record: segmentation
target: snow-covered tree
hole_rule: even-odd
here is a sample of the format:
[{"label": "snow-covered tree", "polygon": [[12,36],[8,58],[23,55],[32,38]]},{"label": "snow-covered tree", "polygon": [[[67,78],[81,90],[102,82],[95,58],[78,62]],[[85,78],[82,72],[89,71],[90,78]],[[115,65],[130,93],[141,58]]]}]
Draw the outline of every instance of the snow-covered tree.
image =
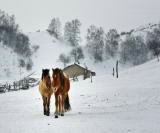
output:
[{"label": "snow-covered tree", "polygon": [[74,19],[76,20],[72,20],[71,22],[66,22],[64,29],[64,40],[70,44],[72,46],[77,47],[78,46],[81,39],[80,35],[80,31],[81,23],[78,19]]},{"label": "snow-covered tree", "polygon": [[19,59],[19,67],[23,67],[21,68],[25,67],[25,63],[24,59]]},{"label": "snow-covered tree", "polygon": [[105,52],[107,56],[109,56],[114,57],[117,52],[118,52],[118,48],[119,40],[120,37],[116,29],[113,29],[109,30],[110,31],[106,34],[105,39]]},{"label": "snow-covered tree", "polygon": [[[16,16],[12,15],[11,16],[6,13],[5,12],[0,10],[0,42],[2,42],[2,44],[6,46],[11,48],[15,52],[19,55],[22,56],[23,59],[27,59],[28,61],[28,63],[25,64],[33,64],[30,57],[31,57],[32,53],[31,51],[30,44],[28,36],[22,33],[19,29],[18,23],[17,25],[15,21],[15,17]],[[32,67],[28,68],[30,69]],[[32,65],[28,65],[30,66]]]},{"label": "snow-covered tree", "polygon": [[64,29],[64,40],[73,47],[72,51],[70,53],[71,58],[75,59],[74,60],[74,62],[79,63],[79,60],[83,58],[84,56],[83,57],[83,52],[80,46],[79,47],[80,40],[81,42],[80,31],[81,23],[78,19],[74,19],[76,20],[72,20],[71,22],[66,22]]},{"label": "snow-covered tree", "polygon": [[149,49],[150,50],[152,50],[150,51],[154,54],[153,55],[157,57],[157,58],[159,62],[160,48],[160,25],[159,23],[159,27],[154,29],[152,32],[148,32],[147,37],[147,45]]},{"label": "snow-covered tree", "polygon": [[103,56],[104,40],[104,31],[101,26],[100,28],[99,26],[99,28],[93,25],[91,25],[87,30],[87,38],[86,36],[87,42],[87,47],[88,51],[94,59],[96,63],[97,62],[101,61],[103,60]]},{"label": "snow-covered tree", "polygon": [[84,59],[84,56],[82,48],[79,46],[80,47],[73,48],[71,52],[70,53],[71,56],[74,60],[74,62],[79,64],[81,59]]},{"label": "snow-covered tree", "polygon": [[26,68],[29,72],[32,68],[33,66],[33,63],[31,59],[29,58],[26,64]]},{"label": "snow-covered tree", "polygon": [[14,51],[21,55],[23,55],[23,57],[30,57],[32,54],[30,47],[29,39],[28,36],[25,35],[21,33],[18,33],[16,37],[16,42]]},{"label": "snow-covered tree", "polygon": [[54,18],[50,21],[52,22],[49,24],[47,31],[51,34],[49,35],[53,35],[55,38],[60,39],[62,34],[61,31],[61,23],[59,18]]},{"label": "snow-covered tree", "polygon": [[148,50],[146,44],[144,43],[144,39],[140,36],[136,36],[128,35],[125,40],[121,43],[121,53],[120,51],[121,62],[125,63],[128,62],[132,63],[133,65],[137,65],[145,62],[147,59]]}]

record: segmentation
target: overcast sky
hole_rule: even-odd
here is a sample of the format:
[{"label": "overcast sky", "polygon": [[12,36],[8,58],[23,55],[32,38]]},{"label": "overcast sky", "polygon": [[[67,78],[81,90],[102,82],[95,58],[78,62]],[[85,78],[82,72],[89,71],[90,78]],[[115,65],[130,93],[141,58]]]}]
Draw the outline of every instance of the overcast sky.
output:
[{"label": "overcast sky", "polygon": [[89,25],[94,24],[98,26],[102,26],[106,31],[111,28],[115,28],[119,31],[126,31],[136,27],[142,25],[152,22],[156,23],[160,22],[160,0],[0,0],[0,9],[3,10],[11,15],[14,14],[16,17],[16,22],[20,25],[21,29],[25,32],[31,31],[31,32],[35,31],[39,29],[44,31],[47,27],[52,17],[59,17],[63,24],[64,23],[72,19],[77,18],[82,22],[82,31],[84,31]]}]

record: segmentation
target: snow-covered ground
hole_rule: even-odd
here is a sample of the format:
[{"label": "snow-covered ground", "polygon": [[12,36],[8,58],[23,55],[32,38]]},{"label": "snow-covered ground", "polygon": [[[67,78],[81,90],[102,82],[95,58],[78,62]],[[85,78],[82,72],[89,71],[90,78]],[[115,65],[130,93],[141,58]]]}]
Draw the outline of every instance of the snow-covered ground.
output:
[{"label": "snow-covered ground", "polygon": [[7,47],[1,43],[0,44],[0,80],[14,80],[12,79],[17,80],[15,79],[19,78],[19,74],[20,70],[18,66],[19,65],[18,61],[19,57],[12,49]]},{"label": "snow-covered ground", "polygon": [[156,60],[152,60],[152,61],[136,67],[131,68],[120,72],[119,79],[117,79],[108,74],[102,74],[93,78],[93,83],[90,82],[90,78],[84,81],[82,80],[78,82],[71,82],[70,99],[72,110],[66,113],[64,117],[60,117],[57,119],[54,118],[54,96],[52,96],[51,103],[51,116],[43,116],[42,103],[41,97],[38,91],[37,87],[24,91],[11,92],[0,94],[0,133],[55,133],[53,132],[62,133],[107,133],[160,133],[160,83],[159,79],[160,71],[160,63]]}]

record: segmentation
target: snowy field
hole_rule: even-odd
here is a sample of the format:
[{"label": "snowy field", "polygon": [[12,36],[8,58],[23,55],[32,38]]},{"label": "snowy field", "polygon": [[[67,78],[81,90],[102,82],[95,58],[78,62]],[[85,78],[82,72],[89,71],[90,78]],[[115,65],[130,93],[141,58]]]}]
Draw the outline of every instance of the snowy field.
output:
[{"label": "snowy field", "polygon": [[152,61],[136,67],[120,72],[119,79],[114,78],[110,75],[104,75],[98,76],[93,78],[93,83],[90,82],[90,79],[84,81],[82,80],[78,82],[71,82],[70,99],[72,109],[70,112],[66,113],[64,117],[60,117],[57,119],[54,118],[54,96],[52,96],[51,107],[51,116],[44,116],[43,114],[41,97],[38,91],[37,87],[24,91],[11,92],[0,94],[0,133],[65,133],[125,133],[160,133],[160,77],[160,63],[157,62],[157,60],[152,60]]}]

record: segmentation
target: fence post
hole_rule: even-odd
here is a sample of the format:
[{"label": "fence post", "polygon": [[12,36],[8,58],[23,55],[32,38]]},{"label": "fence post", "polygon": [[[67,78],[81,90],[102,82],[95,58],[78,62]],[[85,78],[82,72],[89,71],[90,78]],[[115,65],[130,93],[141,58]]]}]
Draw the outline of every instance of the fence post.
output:
[{"label": "fence post", "polygon": [[92,73],[90,73],[91,75],[91,84],[92,82]]},{"label": "fence post", "polygon": [[9,92],[11,88],[11,85],[9,83],[8,90]]},{"label": "fence post", "polygon": [[15,87],[15,82],[13,82],[14,89],[15,91],[16,85]]},{"label": "fence post", "polygon": [[112,74],[114,78],[114,72],[115,74],[114,68],[113,66],[113,73]]},{"label": "fence post", "polygon": [[117,59],[116,65],[116,69],[117,79],[118,77],[118,61]]}]

